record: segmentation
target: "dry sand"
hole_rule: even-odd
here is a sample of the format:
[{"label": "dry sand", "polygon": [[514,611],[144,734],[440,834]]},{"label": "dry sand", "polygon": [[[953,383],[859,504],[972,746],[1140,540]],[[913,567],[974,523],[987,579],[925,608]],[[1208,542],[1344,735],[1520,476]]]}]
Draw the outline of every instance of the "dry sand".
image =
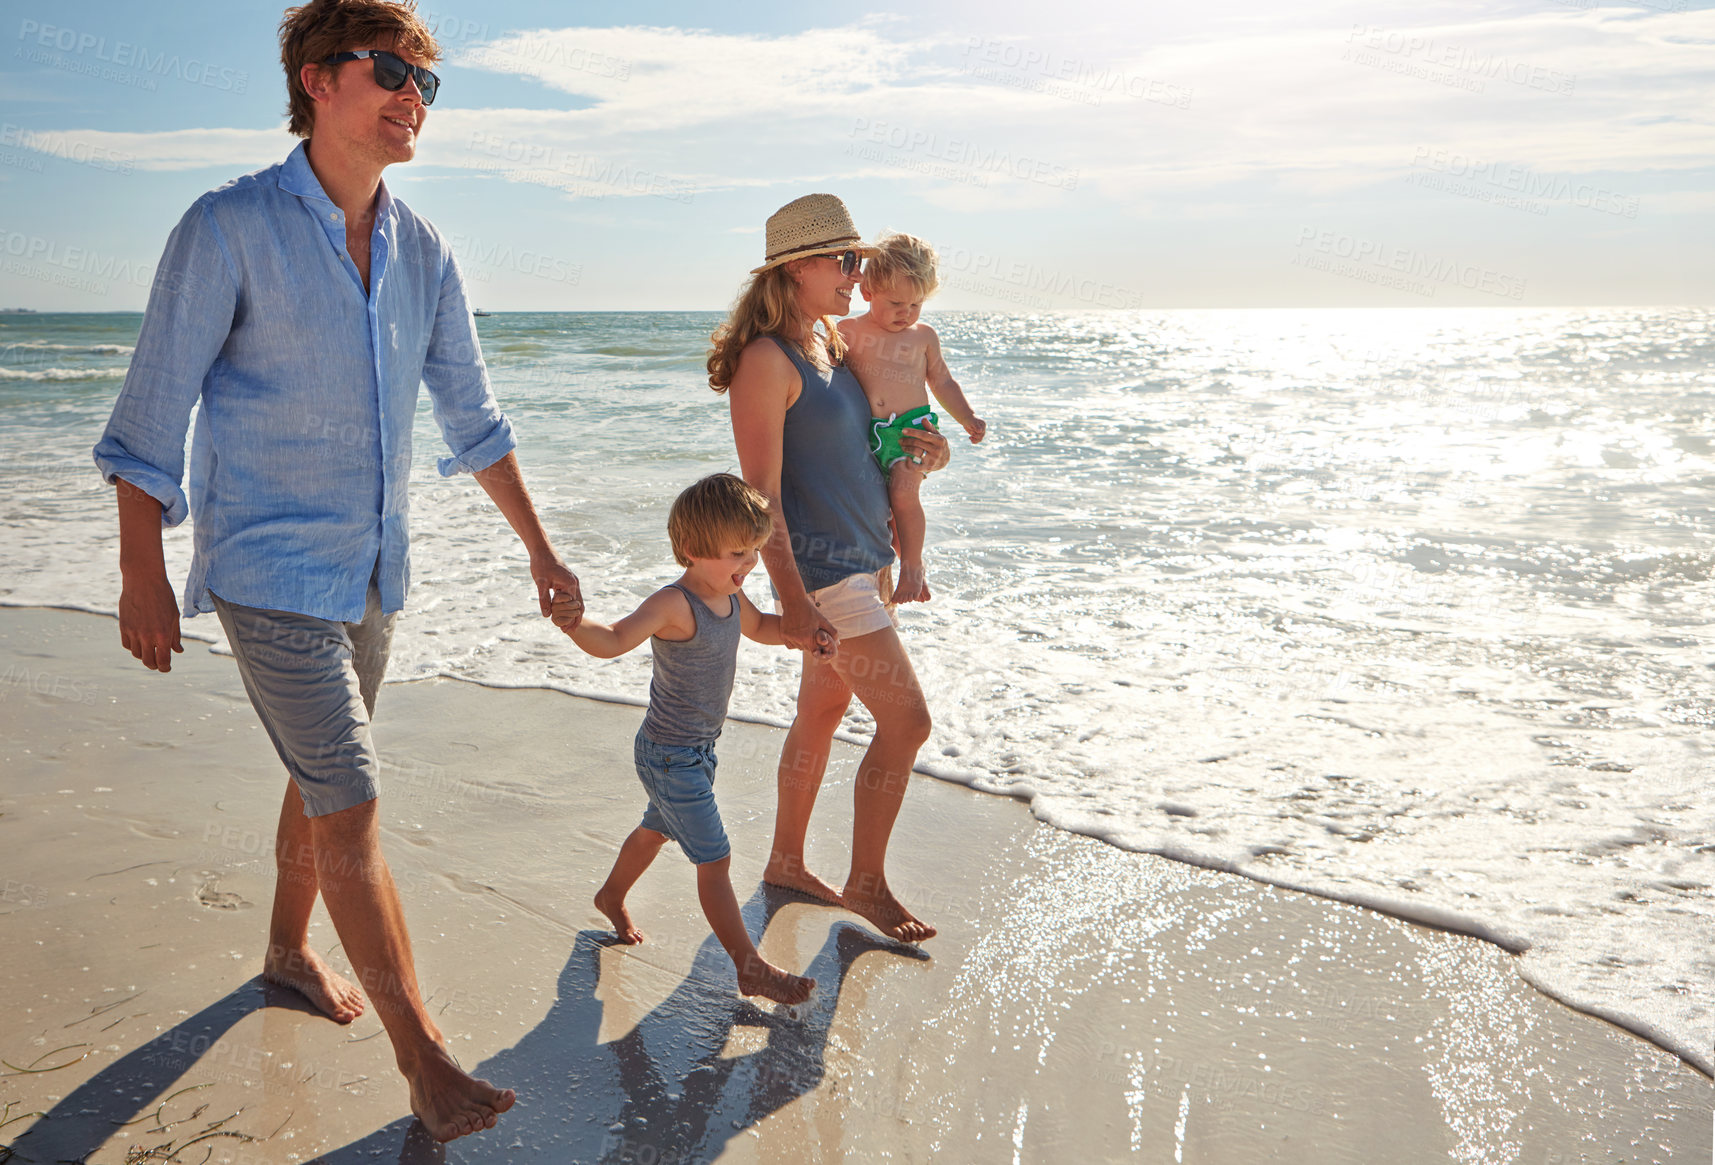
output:
[{"label": "dry sand", "polygon": [[[766,957],[821,980],[801,1016],[743,1001],[696,905],[692,868],[669,846],[633,896],[647,945],[619,949],[588,901],[643,803],[629,760],[639,710],[539,691],[495,691],[447,680],[386,687],[379,706],[385,845],[404,896],[424,990],[460,1061],[520,1095],[496,1130],[440,1148],[415,1129],[379,1023],[370,1015],[343,1029],[257,979],[272,887],[272,830],[284,779],[229,661],[192,642],[169,677],[147,673],[120,650],[112,619],[57,611],[0,610],[0,881],[0,1060],[1,1141],[22,1161],[122,1162],[153,1148],[152,1160],[400,1162],[979,1161],[1380,1162],[1710,1161],[1711,1081],[1667,1052],[1535,992],[1496,947],[1364,911],[1111,847],[1038,824],[1022,806],[921,777],[913,784],[893,842],[891,877],[901,895],[942,931],[919,951],[882,940],[853,915],[756,888],[770,829],[778,730],[732,723],[721,740],[720,801],[735,848],[734,880]],[[825,875],[843,876],[855,750],[839,745],[818,812],[810,856]],[[311,935],[324,951],[337,943],[320,909]]]}]

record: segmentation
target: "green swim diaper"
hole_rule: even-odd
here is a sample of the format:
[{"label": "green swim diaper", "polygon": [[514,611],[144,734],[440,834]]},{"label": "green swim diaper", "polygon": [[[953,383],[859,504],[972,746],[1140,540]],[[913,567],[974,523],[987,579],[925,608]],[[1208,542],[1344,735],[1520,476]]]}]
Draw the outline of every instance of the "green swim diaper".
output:
[{"label": "green swim diaper", "polygon": [[926,417],[929,424],[938,425],[938,418],[929,406],[922,406],[902,414],[896,414],[892,419],[872,418],[870,450],[885,475],[895,463],[910,456],[903,451],[899,436],[907,426],[920,426],[919,422]]}]

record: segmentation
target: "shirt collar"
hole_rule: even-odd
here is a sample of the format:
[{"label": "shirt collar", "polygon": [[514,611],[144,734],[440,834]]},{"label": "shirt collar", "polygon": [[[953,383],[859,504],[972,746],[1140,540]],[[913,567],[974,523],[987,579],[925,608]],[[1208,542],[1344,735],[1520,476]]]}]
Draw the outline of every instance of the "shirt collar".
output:
[{"label": "shirt collar", "polygon": [[279,183],[282,190],[295,195],[331,203],[308,161],[307,151],[308,143],[307,139],[298,145],[280,168]]},{"label": "shirt collar", "polygon": [[[279,175],[279,187],[287,193],[333,205],[309,163],[307,155],[308,139],[299,144],[282,165]],[[393,203],[384,179],[379,182],[376,215],[378,224],[386,218]]]}]

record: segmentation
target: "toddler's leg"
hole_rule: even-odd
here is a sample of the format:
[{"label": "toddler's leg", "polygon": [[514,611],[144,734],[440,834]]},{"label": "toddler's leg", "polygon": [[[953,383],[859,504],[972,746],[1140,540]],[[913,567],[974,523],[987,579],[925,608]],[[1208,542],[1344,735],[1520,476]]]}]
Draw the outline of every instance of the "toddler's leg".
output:
[{"label": "toddler's leg", "polygon": [[889,473],[889,497],[900,546],[899,580],[889,601],[895,603],[930,600],[922,559],[926,528],[926,520],[919,493],[924,474],[907,458],[894,464]]},{"label": "toddler's leg", "polygon": [[633,925],[624,899],[631,888],[656,857],[668,838],[657,831],[639,826],[625,840],[607,879],[595,896],[594,905],[612,921],[619,940],[627,945],[644,942],[644,934]]},{"label": "toddler's leg", "polygon": [[730,857],[697,865],[699,897],[703,910],[715,934],[735,964],[740,992],[746,995],[760,995],[784,1004],[795,1004],[806,1000],[816,980],[793,975],[765,961],[757,951],[747,932],[730,881]]}]

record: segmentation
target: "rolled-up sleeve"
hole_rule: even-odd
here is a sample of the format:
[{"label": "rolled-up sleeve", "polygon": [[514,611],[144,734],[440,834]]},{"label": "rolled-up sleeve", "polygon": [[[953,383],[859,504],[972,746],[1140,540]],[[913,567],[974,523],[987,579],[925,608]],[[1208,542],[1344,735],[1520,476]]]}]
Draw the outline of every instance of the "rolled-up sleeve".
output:
[{"label": "rolled-up sleeve", "polygon": [[445,255],[435,320],[423,368],[423,381],[428,388],[437,424],[452,455],[438,460],[439,472],[444,476],[484,470],[517,447],[513,428],[493,395],[456,259],[447,251]]},{"label": "rolled-up sleeve", "polygon": [[220,354],[231,329],[237,301],[237,279],[231,256],[204,200],[192,206],[171,234],[158,267],[132,360],[109,422],[93,452],[95,462],[108,485],[120,477],[161,502],[164,526],[176,526],[188,516],[188,504],[184,489],[185,445],[190,413],[201,392],[206,375]]}]

